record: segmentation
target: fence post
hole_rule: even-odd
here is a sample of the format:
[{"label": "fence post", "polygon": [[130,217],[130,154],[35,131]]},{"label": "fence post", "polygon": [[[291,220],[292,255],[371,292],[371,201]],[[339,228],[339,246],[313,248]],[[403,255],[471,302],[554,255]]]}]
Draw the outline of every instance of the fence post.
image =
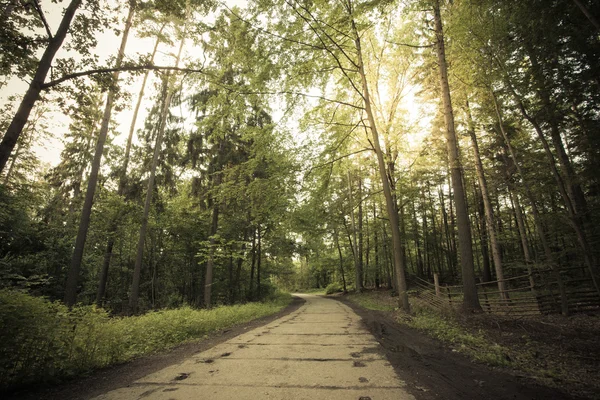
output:
[{"label": "fence post", "polygon": [[486,289],[484,284],[481,285],[481,286],[483,294],[485,299],[485,303],[489,313],[491,313],[491,304],[490,306],[489,300]]},{"label": "fence post", "polygon": [[438,273],[434,273],[434,280],[436,296],[441,296],[441,294],[439,282],[439,275]]},{"label": "fence post", "polygon": [[450,307],[452,307],[452,304],[451,293],[450,289],[447,284],[445,286],[447,293]]}]

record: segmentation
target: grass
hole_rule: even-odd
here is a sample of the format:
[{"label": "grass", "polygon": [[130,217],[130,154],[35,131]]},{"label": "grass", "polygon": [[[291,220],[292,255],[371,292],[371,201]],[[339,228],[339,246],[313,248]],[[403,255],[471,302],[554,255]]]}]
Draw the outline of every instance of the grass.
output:
[{"label": "grass", "polygon": [[450,316],[443,316],[438,313],[417,307],[413,303],[413,315],[407,316],[399,311],[397,303],[397,297],[391,297],[388,292],[372,291],[358,294],[354,293],[347,296],[350,300],[367,309],[381,311],[398,312],[397,318],[398,322],[405,324],[443,342],[451,345],[457,351],[470,356],[473,360],[496,366],[506,366],[510,363],[506,357],[507,349],[495,343],[491,343],[481,332],[471,332],[463,327]]},{"label": "grass", "polygon": [[58,381],[67,377],[83,374],[94,369],[125,362],[134,358],[171,348],[182,343],[203,338],[210,333],[278,312],[291,302],[290,294],[278,294],[266,302],[217,307],[209,310],[200,310],[189,307],[152,312],[140,316],[111,318],[104,310],[91,306],[77,307],[70,310],[58,302],[53,302],[21,292],[2,290],[0,296],[0,390],[6,390],[29,384]]},{"label": "grass", "polygon": [[373,291],[360,293],[353,292],[347,295],[347,298],[364,308],[371,310],[384,311],[394,311],[398,309],[397,298],[392,297],[386,292],[380,292]]}]

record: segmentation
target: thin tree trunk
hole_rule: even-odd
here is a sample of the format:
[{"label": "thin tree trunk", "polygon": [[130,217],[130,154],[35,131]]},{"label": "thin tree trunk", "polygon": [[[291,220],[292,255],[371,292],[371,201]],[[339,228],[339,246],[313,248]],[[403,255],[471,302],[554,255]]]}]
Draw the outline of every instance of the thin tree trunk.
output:
[{"label": "thin tree trunk", "polygon": [[[82,210],[79,227],[65,288],[64,301],[66,305],[71,306],[75,304],[77,296],[77,288],[79,280],[79,273],[83,257],[84,249],[90,222],[92,209],[98,178],[101,161],[108,132],[112,111],[115,94],[115,89],[111,87],[108,92],[105,108],[97,141],[86,193]],[[115,65],[117,68],[121,66],[126,46],[134,8],[132,3],[119,48]],[[71,11],[74,14],[81,1],[74,0],[65,13],[65,17],[73,5],[76,8]],[[114,85],[118,84],[119,72],[113,72],[113,79]],[[0,170],[2,166],[1,155],[0,155]],[[61,25],[61,29],[65,20],[65,18]]]},{"label": "thin tree trunk", "polygon": [[359,169],[358,184],[358,195],[359,199],[358,206],[358,265],[357,278],[360,278],[358,283],[359,291],[364,290],[364,275],[365,275],[363,262],[364,256],[364,245],[363,222],[363,212],[362,199],[363,195],[362,190],[362,178],[360,175],[360,171]]},{"label": "thin tree trunk", "polygon": [[252,255],[251,264],[250,278],[249,289],[249,300],[253,300],[253,298],[254,292],[253,294],[254,279],[256,263],[256,229],[257,228],[253,227],[252,247],[251,251]]},{"label": "thin tree trunk", "polygon": [[482,196],[478,191],[476,195],[478,198],[480,223],[481,237],[481,246],[483,262],[482,277],[482,282],[488,282],[492,280],[491,278],[490,263],[488,245],[488,231],[487,224],[485,216],[485,208]]},{"label": "thin tree trunk", "polygon": [[372,232],[373,230],[374,248],[374,259],[375,281],[375,287],[379,290],[381,283],[381,275],[379,257],[379,248],[378,237],[377,220],[376,205],[373,201],[373,225]]},{"label": "thin tree trunk", "polygon": [[458,231],[463,290],[464,294],[463,307],[465,311],[481,311],[477,292],[474,269],[470,224],[468,216],[466,200],[464,191],[460,160],[458,153],[458,146],[454,123],[454,119],[449,86],[444,44],[444,39],[439,0],[434,0],[434,7],[435,29],[437,38],[436,45],[437,51],[445,119],[448,153],[457,218]]},{"label": "thin tree trunk", "polygon": [[[154,190],[155,176],[162,145],[162,141],[166,127],[170,105],[176,89],[172,85],[171,78],[171,74],[167,73],[165,79],[165,98],[159,121],[158,132],[156,137],[145,203],[141,224],[134,270],[132,286],[129,304],[130,312],[137,313],[139,294],[139,289],[141,273],[141,269],[143,261],[144,245],[148,222],[148,218]],[[186,38],[185,33],[181,40],[175,64],[178,68]]]},{"label": "thin tree trunk", "polygon": [[354,20],[351,15],[351,23],[354,36],[354,41],[358,59],[358,71],[361,79],[362,87],[362,93],[366,112],[372,137],[372,142],[377,158],[379,169],[380,177],[382,184],[392,236],[392,240],[394,260],[394,268],[400,307],[406,312],[410,312],[410,306],[408,298],[405,271],[405,267],[403,257],[401,234],[400,235],[398,210],[393,198],[388,178],[384,156],[381,148],[379,135],[374,114],[371,103],[369,88],[363,62],[360,37]]},{"label": "thin tree trunk", "polygon": [[[72,0],[66,9],[56,34],[50,39],[47,46],[39,62],[34,76],[22,100],[18,109],[0,143],[0,174],[1,174],[24,128],[27,123],[31,112],[39,98],[43,84],[52,65],[53,60],[56,54],[62,45],[70,27],[77,10],[80,6],[83,0]],[[64,298],[72,305],[75,301],[76,297],[76,293],[68,293]]]},{"label": "thin tree trunk", "polygon": [[506,283],[504,280],[504,276],[500,246],[497,238],[493,210],[490,198],[488,191],[488,187],[479,150],[478,142],[475,131],[475,125],[471,113],[469,104],[467,100],[466,106],[466,110],[468,125],[468,132],[471,139],[475,164],[479,184],[483,203],[488,235],[490,242],[496,275],[497,282],[500,295],[503,300],[508,300],[508,294],[506,291]]},{"label": "thin tree trunk", "polygon": [[445,201],[443,191],[443,187],[440,186],[439,191],[440,203],[441,203],[444,231],[445,238],[447,251],[447,259],[449,270],[452,277],[455,273],[455,266],[454,262],[453,249],[451,237],[451,233],[449,227],[448,220],[448,216],[445,205]]},{"label": "thin tree trunk", "polygon": [[339,262],[340,272],[343,284],[343,290],[345,294],[347,290],[345,275],[343,264],[343,257],[340,244],[339,241],[339,234],[337,230],[338,229],[334,229],[334,236],[335,242],[337,249],[339,258]]},{"label": "thin tree trunk", "polygon": [[256,271],[257,279],[257,300],[261,300],[261,271],[262,249],[262,237],[260,228],[259,224],[257,231],[258,231],[257,235],[258,239],[257,258],[257,267]]},{"label": "thin tree trunk", "polygon": [[599,32],[600,30],[600,23],[598,20],[588,9],[580,0],[573,0],[574,2],[580,9],[586,17]]},{"label": "thin tree trunk", "polygon": [[515,193],[514,195],[512,189],[509,185],[509,192],[510,200],[513,205],[515,213],[515,217],[519,234],[522,249],[526,266],[529,276],[529,280],[532,291],[535,291],[535,282],[533,274],[532,261],[526,229],[523,213],[518,195]]},{"label": "thin tree trunk", "polygon": [[356,228],[354,212],[354,204],[352,186],[352,179],[351,174],[349,169],[348,172],[348,187],[349,193],[350,211],[352,234],[351,246],[354,260],[355,268],[355,290],[359,293],[362,289],[362,275],[360,259],[360,251],[358,247],[357,235]]},{"label": "thin tree trunk", "polygon": [[[215,237],[218,229],[219,205],[216,199],[214,199],[212,218],[209,235],[209,243],[208,258],[206,266],[204,293],[204,306],[211,309],[213,277],[214,263],[215,241]],[[220,183],[220,173],[214,178],[218,181],[216,185],[217,187]]]}]

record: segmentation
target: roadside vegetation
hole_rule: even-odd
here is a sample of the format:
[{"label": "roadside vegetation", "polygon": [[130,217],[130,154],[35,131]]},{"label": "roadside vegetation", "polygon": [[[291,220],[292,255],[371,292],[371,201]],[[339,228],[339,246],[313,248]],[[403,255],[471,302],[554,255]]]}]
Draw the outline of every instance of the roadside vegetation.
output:
[{"label": "roadside vegetation", "polygon": [[49,383],[111,365],[122,363],[138,357],[171,348],[182,343],[204,338],[211,333],[278,312],[291,302],[291,295],[278,292],[261,302],[222,306],[209,309],[194,309],[188,306],[173,309],[150,312],[140,316],[122,317],[110,317],[106,310],[90,306],[80,306],[70,309],[58,302],[51,302],[44,298],[32,296],[20,291],[2,290],[0,296],[0,391],[35,383]]}]

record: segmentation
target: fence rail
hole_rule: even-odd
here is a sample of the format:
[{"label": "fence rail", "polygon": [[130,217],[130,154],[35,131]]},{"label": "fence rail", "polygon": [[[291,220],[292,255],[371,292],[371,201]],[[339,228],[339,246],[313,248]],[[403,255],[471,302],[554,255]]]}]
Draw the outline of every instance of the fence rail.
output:
[{"label": "fence rail", "polygon": [[[600,312],[600,292],[593,286],[589,277],[585,276],[587,271],[580,266],[561,268],[558,272],[550,269],[537,269],[531,274],[525,274],[507,278],[503,280],[505,290],[499,290],[497,281],[477,283],[478,298],[484,312],[492,314],[520,316],[529,316],[559,313]],[[462,286],[439,284],[439,277],[435,273],[433,283],[415,276],[409,278],[414,300],[426,306],[440,310],[457,309],[462,305],[463,293]]]}]

